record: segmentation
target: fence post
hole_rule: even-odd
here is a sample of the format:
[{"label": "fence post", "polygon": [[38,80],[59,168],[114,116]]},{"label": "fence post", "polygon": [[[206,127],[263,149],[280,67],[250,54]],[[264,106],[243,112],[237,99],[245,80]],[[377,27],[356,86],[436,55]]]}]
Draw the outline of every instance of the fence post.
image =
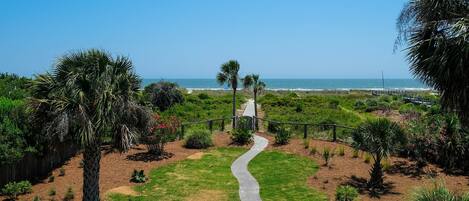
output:
[{"label": "fence post", "polygon": [[306,139],[307,137],[307,124],[304,124],[304,134],[303,138]]},{"label": "fence post", "polygon": [[213,120],[209,120],[208,123],[209,129],[212,134],[213,126]]},{"label": "fence post", "polygon": [[224,131],[225,125],[225,119],[223,118],[221,122],[221,131]]},{"label": "fence post", "polygon": [[336,133],[336,124],[333,124],[333,142],[336,142],[337,138]]},{"label": "fence post", "polygon": [[185,125],[181,124],[181,133],[179,139],[183,139],[184,135],[184,126]]}]

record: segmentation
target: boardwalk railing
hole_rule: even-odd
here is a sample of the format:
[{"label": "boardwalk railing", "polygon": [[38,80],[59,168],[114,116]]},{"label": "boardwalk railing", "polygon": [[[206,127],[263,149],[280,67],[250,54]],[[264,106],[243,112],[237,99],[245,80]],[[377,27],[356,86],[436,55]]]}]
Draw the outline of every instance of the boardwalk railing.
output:
[{"label": "boardwalk railing", "polygon": [[308,128],[316,128],[322,130],[328,130],[328,129],[332,130],[332,141],[337,141],[337,130],[340,129],[345,130],[350,132],[356,129],[352,127],[335,124],[320,124],[316,123],[294,122],[286,122],[270,120],[256,117],[255,120],[256,121],[255,124],[258,124],[259,122],[263,122],[267,123],[267,127],[269,131],[275,130],[278,126],[284,125],[288,125],[293,126],[297,128],[302,128],[303,133],[303,137],[305,140],[308,136]]}]

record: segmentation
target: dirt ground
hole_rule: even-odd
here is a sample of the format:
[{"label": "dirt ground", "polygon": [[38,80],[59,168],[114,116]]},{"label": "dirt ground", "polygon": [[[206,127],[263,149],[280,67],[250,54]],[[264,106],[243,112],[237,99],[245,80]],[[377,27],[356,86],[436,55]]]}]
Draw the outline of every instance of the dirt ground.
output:
[{"label": "dirt ground", "polygon": [[[129,182],[131,174],[134,169],[143,170],[147,175],[150,170],[160,166],[182,160],[194,154],[202,152],[201,150],[193,149],[187,149],[182,146],[182,141],[169,142],[164,148],[171,155],[166,158],[154,158],[147,154],[147,148],[143,145],[133,148],[129,152],[125,153],[103,151],[101,160],[100,183],[100,191],[103,200],[106,192],[112,189],[114,191],[120,191],[136,184]],[[19,197],[19,200],[32,200],[37,194],[43,200],[49,200],[48,192],[52,189],[55,188],[57,194],[54,196],[55,200],[62,200],[65,193],[70,186],[75,194],[75,200],[82,200],[82,195],[83,169],[79,167],[83,156],[79,154],[68,161],[63,167],[65,170],[65,176],[59,176],[59,168],[54,170],[52,174],[55,178],[53,182],[50,182],[46,179],[39,183],[33,185],[33,189],[32,193],[25,195]],[[215,147],[228,146],[231,142],[229,135],[224,133],[216,133],[214,139]],[[5,198],[0,197],[0,201]]]},{"label": "dirt ground", "polygon": [[[302,139],[292,139],[288,145],[280,146],[271,145],[274,141],[274,137],[266,134],[259,134],[269,139],[270,143],[267,149],[274,150],[278,150],[310,157],[316,161],[320,167],[317,173],[312,177],[308,179],[308,184],[327,194],[330,198],[334,198],[335,191],[337,186],[345,184],[351,185],[359,188],[361,200],[374,200],[395,201],[408,200],[416,187],[428,186],[432,186],[435,181],[443,181],[450,190],[459,193],[469,192],[469,177],[465,176],[449,175],[443,172],[443,170],[433,165],[429,165],[419,170],[416,168],[415,163],[403,158],[393,157],[389,158],[391,165],[385,174],[385,183],[387,187],[383,194],[372,195],[363,185],[369,177],[369,171],[372,165],[365,163],[363,153],[360,153],[358,158],[352,158],[353,149],[347,145],[339,143],[335,143],[326,141],[314,140],[310,141],[310,147],[316,147],[318,153],[311,155],[309,149],[304,149],[304,144]],[[343,147],[345,151],[345,156],[340,156],[337,154],[331,159],[329,167],[324,166],[324,161],[320,155],[324,147],[328,147],[333,150],[338,151],[339,147]]]}]

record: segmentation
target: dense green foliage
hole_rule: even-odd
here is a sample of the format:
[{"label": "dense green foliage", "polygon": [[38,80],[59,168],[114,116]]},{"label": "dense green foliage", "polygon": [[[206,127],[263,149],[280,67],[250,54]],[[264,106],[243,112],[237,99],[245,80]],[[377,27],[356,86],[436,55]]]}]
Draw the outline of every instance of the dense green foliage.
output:
[{"label": "dense green foliage", "polygon": [[11,182],[5,185],[2,189],[2,194],[6,196],[10,199],[12,200],[16,200],[18,196],[23,194],[30,193],[32,190],[32,186],[30,182],[28,181],[22,181],[18,182]]},{"label": "dense green foliage", "polygon": [[252,119],[249,117],[239,117],[236,124],[236,129],[232,130],[231,133],[231,138],[233,142],[237,144],[244,145],[249,143],[252,142],[253,138],[252,125]]},{"label": "dense green foliage", "polygon": [[172,106],[184,102],[184,97],[176,82],[175,83],[163,81],[159,81],[161,82],[153,83],[145,87],[144,92],[146,101],[148,101],[155,107],[162,111],[166,110]]},{"label": "dense green foliage", "polygon": [[284,126],[280,126],[280,127],[277,131],[275,135],[275,143],[279,145],[283,145],[288,144],[292,135],[290,129]]},{"label": "dense green foliage", "polygon": [[335,197],[336,195],[336,201],[353,201],[357,200],[359,194],[357,189],[351,186],[345,185],[346,186],[342,185],[337,187]]},{"label": "dense green foliage", "polygon": [[211,146],[213,146],[212,135],[210,131],[206,129],[191,129],[193,130],[189,130],[187,135],[185,138],[185,142],[184,146],[188,148],[201,149],[207,148]]},{"label": "dense green foliage", "polygon": [[381,160],[385,158],[392,153],[394,153],[400,148],[404,146],[406,142],[406,137],[403,129],[396,123],[384,118],[380,118],[375,120],[369,120],[360,125],[353,133],[353,141],[352,146],[355,148],[370,152],[374,160],[374,164],[370,173],[370,179],[368,182],[369,188],[381,188],[383,185],[383,173],[381,164]]},{"label": "dense green foliage", "polygon": [[31,80],[28,78],[18,76],[13,74],[1,73],[0,74],[0,96],[1,96],[12,99],[23,99],[29,96],[30,93],[29,88],[29,84]]},{"label": "dense green foliage", "polygon": [[142,170],[138,171],[134,169],[132,173],[130,181],[136,183],[144,183],[146,180],[147,179],[144,173],[144,170]]}]

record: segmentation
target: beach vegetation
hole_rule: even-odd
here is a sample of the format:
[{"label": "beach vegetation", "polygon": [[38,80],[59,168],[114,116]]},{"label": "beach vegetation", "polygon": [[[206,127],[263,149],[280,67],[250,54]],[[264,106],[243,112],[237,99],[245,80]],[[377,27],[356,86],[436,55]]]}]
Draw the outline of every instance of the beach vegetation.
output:
[{"label": "beach vegetation", "polygon": [[234,128],[236,124],[234,118],[236,115],[236,95],[238,84],[238,82],[240,78],[238,73],[240,68],[240,67],[239,63],[235,60],[231,60],[221,65],[220,70],[216,77],[217,82],[221,85],[225,85],[225,84],[229,87],[231,87],[233,93],[232,98],[232,115],[233,119],[232,126]]},{"label": "beach vegetation", "polygon": [[180,104],[180,103],[184,102],[184,97],[182,92],[177,83],[170,82],[164,81],[160,81],[156,83],[153,83],[145,87],[144,91],[147,102],[148,101],[155,107],[160,111],[164,111],[176,104]]},{"label": "beach vegetation", "polygon": [[193,129],[191,130],[190,130],[185,138],[184,146],[188,148],[201,149],[207,148],[211,146],[213,146],[212,135],[212,134],[209,130],[205,129]]}]

